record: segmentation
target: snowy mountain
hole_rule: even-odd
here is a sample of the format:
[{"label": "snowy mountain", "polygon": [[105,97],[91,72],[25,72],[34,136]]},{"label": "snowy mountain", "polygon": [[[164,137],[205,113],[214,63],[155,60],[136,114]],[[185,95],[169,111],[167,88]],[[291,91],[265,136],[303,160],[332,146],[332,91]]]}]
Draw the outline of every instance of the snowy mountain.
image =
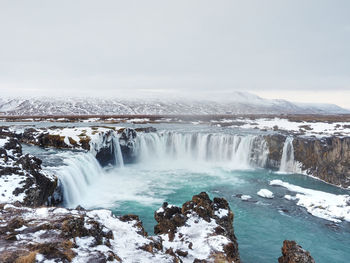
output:
[{"label": "snowy mountain", "polygon": [[250,93],[240,92],[231,92],[233,93],[215,94],[208,99],[208,96],[202,98],[198,96],[195,98],[178,97],[168,98],[148,98],[140,99],[132,98],[79,98],[75,97],[69,98],[50,98],[46,97],[26,98],[0,98],[0,113],[7,115],[87,115],[134,114],[155,114],[159,115],[174,114],[344,114],[350,112],[334,104],[310,104],[294,103],[284,100],[275,100],[265,99]]}]

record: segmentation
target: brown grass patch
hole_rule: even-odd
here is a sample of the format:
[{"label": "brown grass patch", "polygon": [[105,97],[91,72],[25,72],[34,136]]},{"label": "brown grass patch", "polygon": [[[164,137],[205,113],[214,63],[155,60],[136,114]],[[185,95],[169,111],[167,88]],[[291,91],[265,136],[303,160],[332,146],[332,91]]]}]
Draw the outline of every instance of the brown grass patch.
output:
[{"label": "brown grass patch", "polygon": [[23,256],[20,256],[20,257],[16,259],[15,263],[35,263],[35,259],[38,252],[37,251],[33,251],[28,254]]}]

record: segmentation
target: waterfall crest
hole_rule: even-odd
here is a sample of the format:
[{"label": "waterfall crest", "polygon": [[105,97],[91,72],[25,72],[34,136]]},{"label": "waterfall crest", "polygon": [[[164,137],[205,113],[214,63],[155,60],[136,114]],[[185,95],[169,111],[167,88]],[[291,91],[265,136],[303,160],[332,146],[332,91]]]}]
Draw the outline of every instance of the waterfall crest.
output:
[{"label": "waterfall crest", "polygon": [[148,133],[140,134],[136,139],[135,150],[138,161],[143,162],[151,161],[155,159],[160,160],[185,161],[198,162],[205,162],[221,164],[229,164],[234,169],[243,169],[255,167],[265,167],[268,154],[268,150],[264,138],[260,136],[247,135],[243,136],[239,135],[221,134],[195,133],[165,132],[160,133]]}]

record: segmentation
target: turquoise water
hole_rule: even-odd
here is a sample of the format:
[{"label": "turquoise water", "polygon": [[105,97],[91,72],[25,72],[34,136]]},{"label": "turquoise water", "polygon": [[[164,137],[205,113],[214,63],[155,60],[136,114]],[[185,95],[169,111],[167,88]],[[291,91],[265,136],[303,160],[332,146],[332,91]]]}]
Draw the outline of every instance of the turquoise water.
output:
[{"label": "turquoise water", "polygon": [[[142,203],[138,201],[117,201],[112,209],[116,215],[132,213],[140,216],[148,233],[152,235],[155,222],[154,217],[154,211],[158,209],[161,204],[160,200],[149,203],[152,198],[161,199],[175,205],[180,205],[191,198],[195,194],[205,190],[212,197],[219,196],[227,199],[235,215],[234,224],[236,235],[238,239],[242,262],[275,262],[281,254],[280,250],[284,239],[295,240],[306,249],[310,251],[316,262],[347,262],[350,257],[350,224],[345,222],[338,224],[312,216],[303,208],[295,205],[295,201],[290,201],[283,198],[284,195],[290,193],[287,189],[269,185],[270,180],[278,179],[304,187],[339,194],[344,194],[349,192],[303,175],[278,174],[265,170],[237,171],[229,171],[219,168],[212,168],[200,167],[196,173],[196,168],[188,169],[146,169],[136,165],[126,167],[123,171],[114,171],[115,180],[122,179],[125,188],[135,188],[131,180],[129,185],[128,176],[139,174],[145,179],[144,190],[137,193],[149,200]],[[272,199],[261,198],[256,193],[262,188],[270,189],[276,196]],[[252,196],[251,202],[243,201],[236,194],[247,194]]]}]

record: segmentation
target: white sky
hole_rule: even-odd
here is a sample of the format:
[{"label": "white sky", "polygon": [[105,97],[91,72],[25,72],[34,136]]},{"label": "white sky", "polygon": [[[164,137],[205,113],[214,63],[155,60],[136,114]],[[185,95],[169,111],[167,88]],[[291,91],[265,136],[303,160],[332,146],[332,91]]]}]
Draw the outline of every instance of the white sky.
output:
[{"label": "white sky", "polygon": [[0,90],[2,96],[13,95],[75,96],[80,95],[117,96],[122,93],[136,94],[139,90],[185,91],[194,94],[204,91],[231,90],[248,91],[267,98],[282,98],[294,101],[327,102],[350,108],[350,1],[344,0],[333,1],[315,0],[244,0],[240,1],[230,0],[193,0],[159,1],[75,0],[38,1],[0,0]]}]

